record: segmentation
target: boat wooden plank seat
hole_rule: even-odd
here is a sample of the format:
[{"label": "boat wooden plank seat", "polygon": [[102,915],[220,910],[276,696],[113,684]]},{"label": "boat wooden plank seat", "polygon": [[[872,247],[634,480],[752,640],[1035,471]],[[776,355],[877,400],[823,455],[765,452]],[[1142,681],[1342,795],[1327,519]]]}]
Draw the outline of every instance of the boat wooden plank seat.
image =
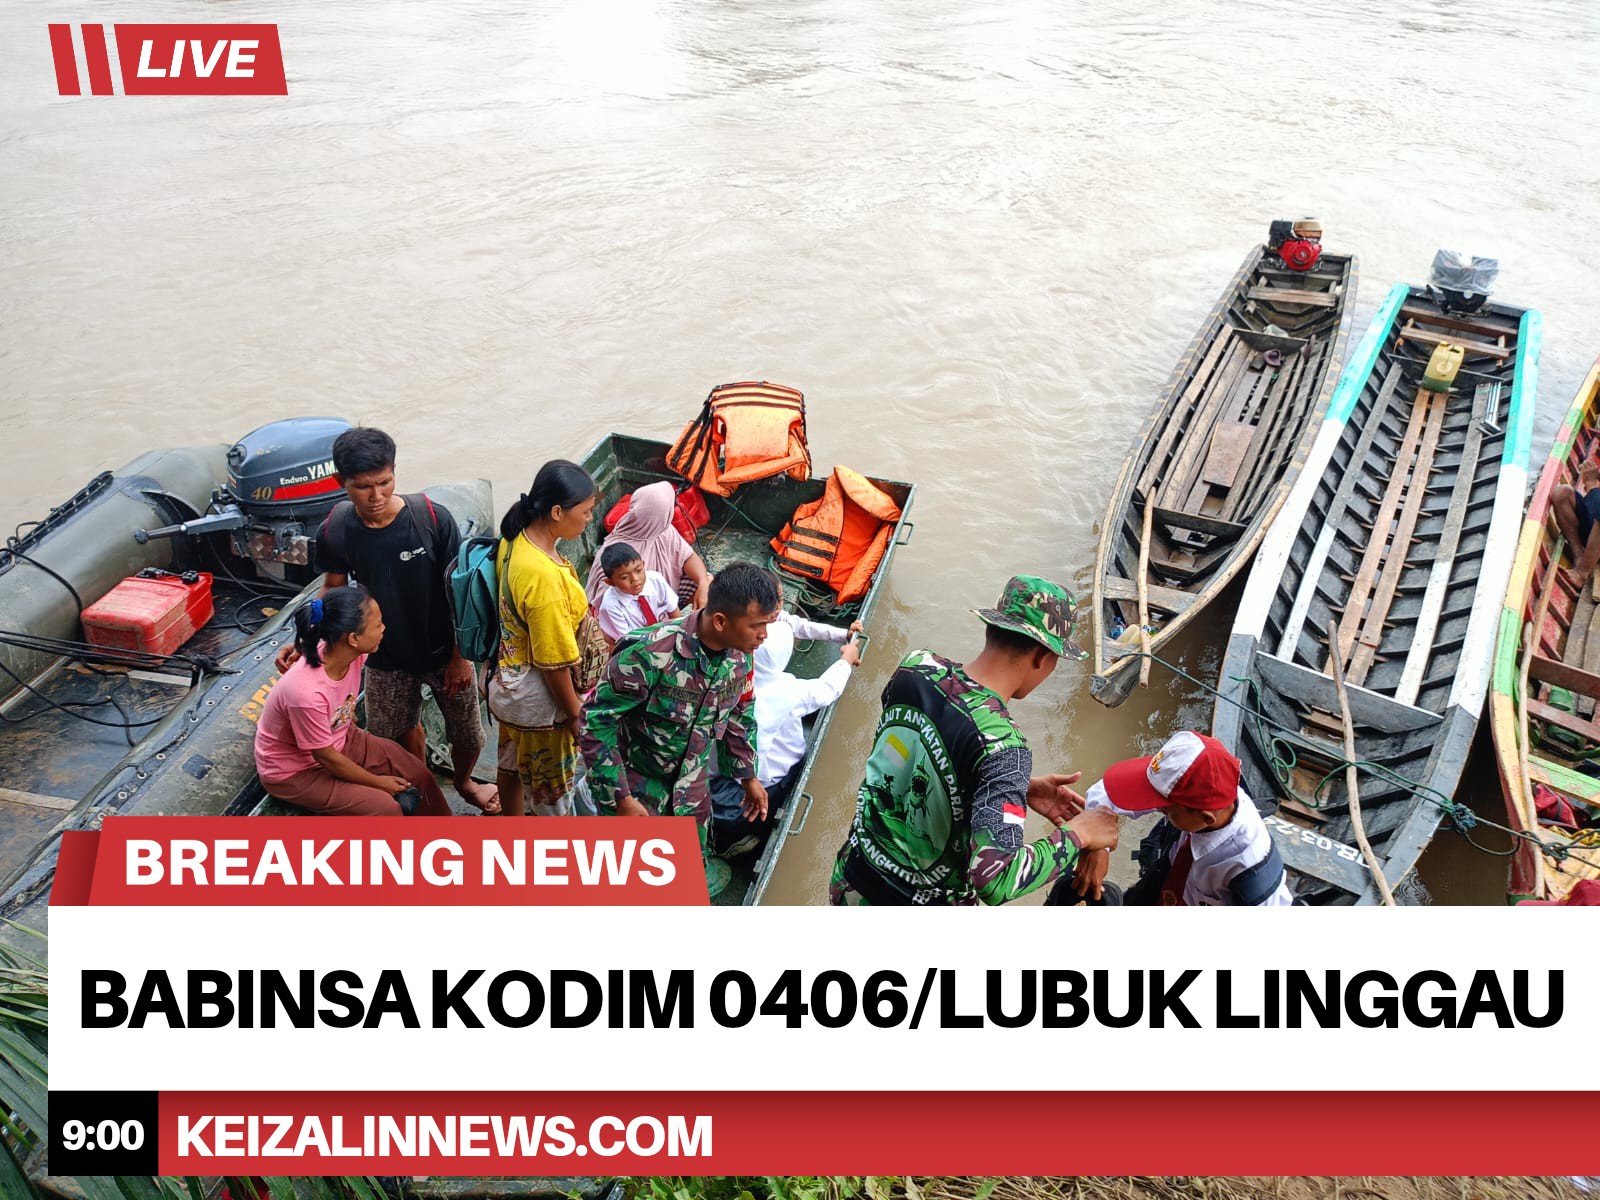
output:
[{"label": "boat wooden plank seat", "polygon": [[1577,734],[1593,742],[1600,743],[1600,724],[1541,701],[1529,698],[1526,702],[1529,716]]},{"label": "boat wooden plank seat", "polygon": [[1234,336],[1256,351],[1277,350],[1286,358],[1300,353],[1312,341],[1310,337],[1271,334],[1237,325],[1228,326]]},{"label": "boat wooden plank seat", "polygon": [[[1252,664],[1263,685],[1269,686],[1284,697],[1330,713],[1339,711],[1340,706],[1335,683],[1331,676],[1274,655],[1262,653],[1255,657]],[[1396,701],[1390,697],[1358,685],[1350,685],[1346,682],[1352,718],[1356,724],[1397,734],[1433,728],[1442,723],[1440,714]]]},{"label": "boat wooden plank seat", "polygon": [[1498,345],[1445,335],[1420,328],[1413,323],[1408,323],[1399,333],[1400,340],[1408,340],[1431,346],[1448,343],[1460,346],[1468,356],[1488,356],[1503,360],[1512,357],[1514,353],[1513,349],[1503,345]]},{"label": "boat wooden plank seat", "polygon": [[1477,333],[1493,339],[1515,336],[1517,329],[1516,323],[1500,323],[1482,319],[1474,320],[1459,316],[1437,314],[1417,305],[1404,305],[1400,311],[1400,317],[1410,324],[1420,320],[1427,325],[1469,333]]},{"label": "boat wooden plank seat", "polygon": [[1584,776],[1589,782],[1584,786],[1574,786],[1575,773],[1570,765],[1542,758],[1535,754],[1530,756],[1528,763],[1528,775],[1532,780],[1543,783],[1575,799],[1591,812],[1600,811],[1600,779]]},{"label": "boat wooden plank seat", "polygon": [[1298,271],[1285,267],[1261,266],[1256,273],[1256,278],[1278,279],[1296,282],[1321,283],[1332,285],[1341,283],[1341,275],[1315,271]]},{"label": "boat wooden plank seat", "polygon": [[[1135,487],[1135,494],[1140,497],[1150,496],[1158,480],[1167,477],[1166,467],[1181,434],[1185,434],[1188,427],[1182,420],[1175,419],[1166,423],[1160,434]],[[1225,349],[1231,353],[1238,344],[1230,329],[1214,340],[1178,402],[1177,412],[1190,412],[1202,400]],[[1197,412],[1190,420],[1192,424],[1200,416]]]},{"label": "boat wooden plank seat", "polygon": [[1248,299],[1279,304],[1284,304],[1323,307],[1335,307],[1341,298],[1335,293],[1327,291],[1313,291],[1296,289],[1258,286],[1251,289],[1247,294]]},{"label": "boat wooden plank seat", "polygon": [[1202,577],[1208,569],[1212,556],[1201,558],[1189,549],[1181,548],[1171,556],[1153,548],[1148,559],[1152,581],[1158,574],[1183,583],[1188,583]]},{"label": "boat wooden plank seat", "polygon": [[[1147,596],[1149,607],[1175,614],[1186,611],[1196,599],[1192,593],[1153,584],[1147,584]],[[1134,581],[1118,577],[1107,577],[1104,584],[1106,597],[1112,600],[1138,601],[1138,588]]]},{"label": "boat wooden plank seat", "polygon": [[1236,538],[1246,530],[1245,525],[1197,513],[1170,509],[1158,505],[1153,511],[1153,518],[1156,522],[1221,538]]},{"label": "boat wooden plank seat", "polygon": [[1530,678],[1564,688],[1585,697],[1600,700],[1600,674],[1570,664],[1561,660],[1535,653],[1530,660],[1529,672]]}]

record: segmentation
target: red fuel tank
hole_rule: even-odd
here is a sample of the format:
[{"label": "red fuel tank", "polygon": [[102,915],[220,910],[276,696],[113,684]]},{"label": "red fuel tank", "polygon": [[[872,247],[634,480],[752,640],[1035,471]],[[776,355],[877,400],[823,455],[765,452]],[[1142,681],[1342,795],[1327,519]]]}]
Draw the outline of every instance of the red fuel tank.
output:
[{"label": "red fuel tank", "polygon": [[200,572],[195,583],[186,583],[175,577],[146,578],[137,576],[124,579],[92,605],[84,609],[81,618],[86,640],[92,645],[167,655],[175,652],[213,616],[212,574]]}]

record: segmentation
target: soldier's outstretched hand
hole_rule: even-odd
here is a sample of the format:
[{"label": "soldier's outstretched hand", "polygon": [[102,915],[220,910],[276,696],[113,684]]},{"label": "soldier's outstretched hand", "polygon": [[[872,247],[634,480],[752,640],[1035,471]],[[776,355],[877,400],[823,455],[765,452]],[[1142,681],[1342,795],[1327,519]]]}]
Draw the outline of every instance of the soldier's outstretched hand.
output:
[{"label": "soldier's outstretched hand", "polygon": [[1082,777],[1082,771],[1065,774],[1052,774],[1030,780],[1027,795],[1028,806],[1058,826],[1081,813],[1085,805],[1085,798],[1068,786]]},{"label": "soldier's outstretched hand", "polygon": [[1116,849],[1118,841],[1118,820],[1114,813],[1106,809],[1095,809],[1081,813],[1065,824],[1064,828],[1076,836],[1083,851],[1106,850]]}]

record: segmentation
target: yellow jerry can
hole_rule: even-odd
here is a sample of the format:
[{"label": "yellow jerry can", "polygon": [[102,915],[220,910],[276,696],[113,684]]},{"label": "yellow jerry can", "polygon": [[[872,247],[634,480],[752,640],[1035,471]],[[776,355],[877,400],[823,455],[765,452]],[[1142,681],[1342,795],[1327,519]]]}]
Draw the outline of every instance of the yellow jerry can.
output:
[{"label": "yellow jerry can", "polygon": [[1431,356],[1423,376],[1422,387],[1435,392],[1445,392],[1449,390],[1463,362],[1464,350],[1462,346],[1446,342],[1438,345]]}]

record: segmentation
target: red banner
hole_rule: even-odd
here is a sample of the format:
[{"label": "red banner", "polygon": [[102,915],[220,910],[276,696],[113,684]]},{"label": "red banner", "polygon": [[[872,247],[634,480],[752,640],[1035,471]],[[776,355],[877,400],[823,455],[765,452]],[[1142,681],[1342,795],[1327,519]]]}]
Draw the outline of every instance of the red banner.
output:
[{"label": "red banner", "polygon": [[65,833],[50,901],[53,906],[500,905],[707,905],[707,887],[697,830],[692,818],[524,818],[519,820],[367,817],[241,820],[223,817],[107,817],[101,831]]},{"label": "red banner", "polygon": [[287,95],[286,76],[276,24],[117,24],[114,28],[122,72],[123,91],[127,95]]},{"label": "red banner", "polygon": [[[590,1093],[163,1093],[158,1101],[162,1174],[705,1175],[1296,1174],[1592,1174],[1600,1172],[1600,1153],[1585,1136],[1550,1137],[1548,1093],[1104,1093],[1084,1081],[1072,1092]],[[1562,1127],[1580,1131],[1600,1121],[1600,1093],[1573,1093],[1562,1099]],[[761,1065],[726,1064],[748,1078]],[[596,1064],[597,1075],[624,1063]]]}]

